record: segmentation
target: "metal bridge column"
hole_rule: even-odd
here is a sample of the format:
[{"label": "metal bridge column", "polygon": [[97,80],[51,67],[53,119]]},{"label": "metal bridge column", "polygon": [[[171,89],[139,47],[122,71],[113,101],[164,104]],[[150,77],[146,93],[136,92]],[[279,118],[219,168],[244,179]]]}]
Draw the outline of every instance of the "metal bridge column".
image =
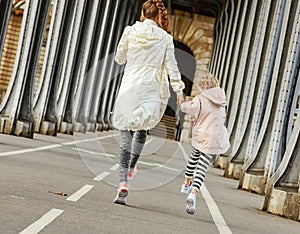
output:
[{"label": "metal bridge column", "polygon": [[31,1],[26,1],[21,30],[20,32],[19,43],[14,68],[8,89],[0,108],[1,116],[1,132],[9,134],[14,134],[33,138],[33,93],[36,69],[45,28],[51,1],[49,0],[43,2],[36,0]]},{"label": "metal bridge column", "polygon": [[[232,34],[232,35],[234,42],[233,54],[232,57],[230,65],[229,76],[227,77],[227,81],[226,90],[225,90],[227,98],[228,104],[229,104],[233,95],[233,90],[234,88],[236,71],[237,71],[241,57],[243,47],[241,46],[243,43],[242,39],[244,39],[244,37],[243,33],[246,26],[246,22],[248,5],[248,0],[246,0],[241,2],[241,11],[239,11],[239,14],[238,19],[236,19],[238,23],[238,27],[236,35]],[[230,116],[229,114],[228,119]]]},{"label": "metal bridge column", "polygon": [[[243,80],[241,89],[240,100],[235,103],[238,104],[238,112],[236,112],[235,123],[234,128],[231,134],[232,144],[232,150],[230,154],[230,164],[224,174],[238,179],[240,175],[241,167],[244,163],[246,156],[246,150],[249,137],[248,133],[251,125],[253,115],[251,110],[255,99],[255,93],[257,78],[259,75],[259,68],[263,61],[261,59],[262,55],[267,48],[262,46],[265,39],[267,25],[271,2],[267,0],[257,2],[258,3],[256,12],[258,16],[255,18],[253,32],[248,36],[251,38],[249,46],[249,55],[247,56],[244,70],[239,79],[237,76],[237,79]],[[230,112],[232,111],[233,106],[229,106]]]},{"label": "metal bridge column", "polygon": [[10,16],[13,3],[13,0],[0,0],[0,16],[1,14],[0,21],[0,59],[1,59],[3,47],[4,45],[6,33],[8,25],[9,18]]},{"label": "metal bridge column", "polygon": [[[96,35],[97,26],[102,24],[98,23],[103,15],[103,7],[104,1],[88,1],[89,6],[87,8],[87,18],[84,24],[85,26],[82,32],[81,39],[78,51],[79,58],[76,58],[76,64],[74,68],[74,73],[79,75],[74,75],[74,79],[76,78],[76,83],[73,79],[73,82],[69,96],[68,101],[65,118],[63,124],[61,131],[73,132],[73,130],[80,131],[80,124],[77,124],[77,120],[79,115],[81,99],[86,96],[83,96],[85,85],[89,86],[92,81],[91,79],[87,79],[87,74],[89,70],[89,63],[90,59],[94,54],[93,40],[95,39]],[[69,123],[70,117],[72,120],[72,127]]]},{"label": "metal bridge column", "polygon": [[242,168],[242,173],[240,180],[239,187],[248,190],[255,191],[256,193],[263,194],[266,181],[266,177],[264,176],[266,156],[267,155],[266,146],[269,140],[270,133],[270,120],[271,118],[274,95],[278,78],[278,72],[283,54],[283,46],[286,35],[289,13],[291,5],[291,1],[279,0],[271,7],[269,28],[267,34],[269,37],[264,43],[267,49],[264,56],[263,66],[258,83],[258,89],[255,104],[253,110],[253,115],[246,152],[245,154],[247,158]]},{"label": "metal bridge column", "polygon": [[[240,2],[239,0],[237,4],[233,1],[235,0],[230,0],[230,5],[229,20],[226,34],[224,51],[221,62],[219,65],[220,66],[220,70],[218,76],[220,82],[220,86],[224,88],[225,88],[226,83],[228,78],[227,77],[228,68],[231,56],[233,44],[234,39],[231,39],[232,35],[235,35],[236,28],[237,22],[237,18],[239,14],[240,8]],[[235,20],[234,18],[235,15]],[[226,67],[225,65],[226,62]]]},{"label": "metal bridge column", "polygon": [[221,81],[220,72],[221,63],[221,59],[223,58],[226,53],[227,43],[229,41],[226,41],[226,35],[231,32],[230,31],[228,19],[228,14],[229,0],[227,0],[225,4],[225,8],[224,6],[222,10],[223,14],[223,20],[222,18],[223,23],[221,24],[223,28],[222,35],[220,38],[221,41],[220,42],[218,57],[216,61],[214,74],[217,76],[220,81]]},{"label": "metal bridge column", "polygon": [[[108,22],[111,8],[112,1],[101,1],[100,13],[100,17],[98,20],[97,25],[95,29],[95,34],[93,38],[93,43],[91,47],[88,64],[85,71],[82,75],[84,78],[82,94],[77,97],[78,103],[77,101],[78,108],[76,118],[76,130],[85,132],[87,129],[89,114],[91,110],[93,101],[96,97],[96,92],[99,85],[99,77],[98,75],[101,63],[103,63],[101,55],[103,51],[105,38],[106,33],[107,29],[110,25]],[[96,123],[93,124],[96,125]]]},{"label": "metal bridge column", "polygon": [[59,36],[57,47],[55,48],[56,52],[53,66],[51,70],[50,81],[49,85],[50,85],[45,107],[45,113],[42,120],[40,132],[44,134],[52,135],[56,136],[58,131],[58,122],[57,101],[59,96],[58,87],[61,77],[63,67],[63,63],[66,55],[68,42],[70,35],[73,17],[74,17],[76,2],[78,1],[71,0],[67,0],[64,10],[64,16],[62,21],[62,25],[60,29],[61,30]]},{"label": "metal bridge column", "polygon": [[[58,126],[60,132],[64,132],[73,133],[72,124],[73,120],[72,115],[74,106],[73,102],[74,98],[74,92],[76,89],[76,83],[80,67],[79,64],[82,57],[82,53],[86,37],[88,18],[91,10],[92,2],[90,1],[78,1],[77,4],[76,11],[74,15],[74,19],[71,36],[69,40],[68,52],[66,52],[67,56],[65,60],[64,67],[61,77],[59,89],[60,91],[57,109],[58,119]],[[72,130],[67,131],[67,125]]]}]

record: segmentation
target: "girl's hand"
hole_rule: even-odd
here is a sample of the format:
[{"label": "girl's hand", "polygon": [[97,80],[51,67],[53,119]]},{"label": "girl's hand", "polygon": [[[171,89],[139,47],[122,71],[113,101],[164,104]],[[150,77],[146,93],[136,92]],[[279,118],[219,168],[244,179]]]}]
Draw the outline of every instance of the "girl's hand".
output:
[{"label": "girl's hand", "polygon": [[182,94],[178,95],[177,96],[177,106],[179,106],[180,108],[180,106],[184,101],[185,103],[185,100]]}]

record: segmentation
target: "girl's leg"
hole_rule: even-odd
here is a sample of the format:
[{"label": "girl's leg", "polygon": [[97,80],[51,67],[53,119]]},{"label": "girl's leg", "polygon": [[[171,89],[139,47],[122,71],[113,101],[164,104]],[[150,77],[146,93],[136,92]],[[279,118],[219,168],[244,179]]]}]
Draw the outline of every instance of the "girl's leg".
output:
[{"label": "girl's leg", "polygon": [[147,132],[146,130],[140,130],[135,132],[134,132],[133,136],[132,147],[131,160],[129,169],[133,171],[139,158],[144,146],[145,142],[146,142]]},{"label": "girl's leg", "polygon": [[211,155],[207,155],[201,152],[199,153],[201,153],[199,162],[197,168],[196,175],[194,178],[194,180],[192,186],[192,193],[196,194],[200,189],[205,179],[207,171],[212,164],[212,157]]},{"label": "girl's leg", "polygon": [[188,185],[189,185],[190,181],[194,174],[196,168],[198,164],[198,163],[201,153],[200,151],[194,148],[192,148],[192,151],[189,159],[188,160],[186,167],[185,174],[185,184]]},{"label": "girl's leg", "polygon": [[211,164],[212,158],[212,156],[208,155],[205,154],[199,151],[197,152],[200,152],[200,159],[197,166],[196,174],[193,181],[192,186],[192,190],[190,194],[188,196],[186,202],[187,202],[186,211],[189,214],[193,214],[195,213],[196,205],[196,196],[200,188],[204,181],[206,174],[206,173],[209,168]]},{"label": "girl's leg", "polygon": [[126,184],[127,182],[127,177],[130,159],[131,152],[132,138],[132,132],[124,130],[121,130],[120,132],[120,136],[119,147],[120,145],[119,154],[119,166],[120,164],[119,170],[119,174],[120,184],[125,182]]}]

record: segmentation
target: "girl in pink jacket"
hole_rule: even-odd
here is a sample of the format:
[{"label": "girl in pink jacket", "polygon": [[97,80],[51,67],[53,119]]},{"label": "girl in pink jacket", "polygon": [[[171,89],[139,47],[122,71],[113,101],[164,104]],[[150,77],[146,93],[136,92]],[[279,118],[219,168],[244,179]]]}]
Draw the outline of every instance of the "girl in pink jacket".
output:
[{"label": "girl in pink jacket", "polygon": [[[224,154],[230,147],[229,137],[224,123],[225,123],[226,114],[225,107],[226,107],[225,94],[224,90],[219,87],[217,78],[210,74],[208,74],[203,77],[199,83],[199,91],[196,97],[191,101],[182,103],[180,107],[182,111],[187,113],[192,118],[192,151],[186,166],[185,175],[185,179],[181,189],[182,193],[186,194],[190,192],[186,200],[187,204],[186,209],[187,213],[194,214],[196,202],[196,196],[201,186],[204,181],[207,170],[214,161],[213,156],[217,154]],[[196,169],[196,175],[193,174]],[[194,177],[192,182],[193,175]]]}]

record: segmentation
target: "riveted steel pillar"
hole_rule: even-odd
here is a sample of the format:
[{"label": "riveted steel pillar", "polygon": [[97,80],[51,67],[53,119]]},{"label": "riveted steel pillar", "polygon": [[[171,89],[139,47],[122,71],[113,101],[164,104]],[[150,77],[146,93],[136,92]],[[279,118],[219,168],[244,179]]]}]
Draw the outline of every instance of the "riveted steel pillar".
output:
[{"label": "riveted steel pillar", "polygon": [[225,4],[225,7],[222,8],[223,16],[222,22],[223,21],[222,25],[223,29],[222,31],[222,35],[220,38],[220,40],[218,58],[216,59],[215,66],[216,64],[214,74],[218,77],[219,81],[221,81],[220,72],[221,63],[222,59],[226,53],[226,49],[227,45],[226,36],[227,33],[230,33],[228,12],[229,4],[229,0],[227,0]]},{"label": "riveted steel pillar", "polygon": [[[241,10],[238,17],[237,21],[238,25],[237,33],[234,35],[232,35],[234,41],[233,54],[230,65],[229,75],[227,79],[228,80],[225,91],[226,93],[228,104],[229,104],[233,95],[234,89],[235,79],[236,73],[238,69],[239,63],[241,59],[242,51],[243,47],[241,46],[243,42],[244,38],[244,37],[243,33],[246,26],[246,18],[248,17],[247,12],[249,5],[248,6],[249,0],[244,0],[246,1],[241,1]],[[229,119],[230,115],[228,115]]]},{"label": "riveted steel pillar", "polygon": [[5,39],[7,29],[8,25],[9,18],[10,16],[13,3],[13,0],[0,0],[0,16],[1,14],[0,21],[0,60],[1,58],[2,52]]},{"label": "riveted steel pillar", "polygon": [[[244,80],[243,83],[242,92],[240,96],[240,101],[238,104],[238,113],[236,117],[234,128],[231,135],[232,143],[232,150],[230,154],[230,162],[235,165],[230,165],[226,170],[225,174],[230,175],[238,179],[240,175],[241,167],[245,160],[247,144],[249,137],[248,131],[249,132],[253,115],[251,106],[254,107],[254,103],[256,91],[256,85],[259,67],[263,62],[261,58],[267,47],[263,47],[263,43],[265,38],[267,25],[271,2],[267,0],[259,1],[257,5],[256,16],[254,22],[254,26],[251,38],[249,50],[249,56],[247,56],[244,73],[240,76]],[[232,110],[232,106],[230,106],[230,111]]]},{"label": "riveted steel pillar", "polygon": [[6,95],[0,108],[1,110],[1,116],[3,116],[1,126],[1,131],[8,134],[14,134],[33,138],[33,93],[36,69],[38,60],[47,18],[51,1],[48,0],[42,3],[36,0],[26,1],[19,41],[19,43],[12,77]]},{"label": "riveted steel pillar", "polygon": [[[79,73],[76,82],[72,83],[76,86],[74,87],[72,84],[72,89],[68,101],[69,103],[66,110],[65,121],[68,123],[70,119],[70,113],[72,118],[73,126],[67,123],[66,132],[73,132],[73,127],[75,131],[80,131],[81,124],[77,122],[79,115],[79,111],[81,111],[80,103],[85,104],[86,97],[89,93],[84,94],[85,86],[92,88],[91,85],[93,81],[92,79],[88,79],[89,65],[91,59],[95,54],[95,50],[93,46],[93,42],[97,39],[99,26],[101,26],[101,20],[103,16],[103,8],[104,1],[88,1],[89,5],[87,9],[88,16],[87,21],[83,30],[82,33],[78,54],[82,53],[82,59],[77,59],[77,64],[75,65],[75,69],[81,69],[77,72]],[[99,45],[99,43],[95,43],[94,45]],[[72,108],[72,111],[69,109]],[[92,2],[92,6],[90,4]]]},{"label": "riveted steel pillar", "polygon": [[[224,51],[219,67],[218,77],[220,82],[221,87],[225,88],[226,83],[228,78],[227,76],[228,66],[227,64],[229,63],[231,56],[232,48],[233,44],[232,35],[235,35],[236,25],[236,21],[234,20],[234,16],[238,17],[240,8],[240,1],[238,1],[238,5],[236,4],[234,0],[228,0],[229,9],[227,14],[229,14],[229,18],[228,25],[226,33],[224,49]],[[226,67],[225,65],[226,62]]]},{"label": "riveted steel pillar", "polygon": [[46,46],[45,55],[44,57],[40,80],[37,89],[36,94],[34,97],[34,124],[35,122],[34,131],[36,132],[40,132],[42,121],[44,117],[45,113],[46,103],[49,96],[49,87],[51,86],[52,78],[52,72],[55,61],[57,56],[56,49],[58,45],[60,37],[60,32],[62,25],[65,10],[66,0],[62,0],[60,1],[54,1],[52,7],[52,15],[48,35]]},{"label": "riveted steel pillar", "polygon": [[211,62],[209,66],[209,69],[212,74],[215,74],[217,64],[217,59],[221,49],[220,50],[220,45],[223,32],[223,24],[222,20],[223,20],[224,11],[222,10],[220,15],[218,17],[215,24],[214,46],[211,58]]},{"label": "riveted steel pillar", "polygon": [[253,191],[260,194],[264,194],[264,186],[267,178],[264,176],[266,156],[267,154],[266,150],[262,150],[264,144],[267,144],[270,130],[270,120],[273,112],[272,107],[274,100],[274,95],[278,78],[278,72],[283,54],[283,47],[287,29],[288,18],[291,5],[291,1],[280,0],[276,2],[272,2],[271,10],[269,18],[270,23],[267,31],[268,39],[264,42],[266,49],[259,80],[255,104],[253,110],[253,116],[247,144],[246,155],[247,159],[242,168],[243,172],[240,181],[239,187],[244,189]]},{"label": "riveted steel pillar", "polygon": [[[61,127],[60,132],[65,132],[72,133],[73,114],[74,104],[74,92],[76,91],[76,87],[77,79],[80,67],[80,63],[82,56],[82,54],[85,44],[88,26],[87,28],[86,26],[88,23],[90,13],[92,9],[91,8],[93,5],[91,1],[83,1],[85,0],[77,2],[76,10],[74,15],[74,19],[71,36],[69,39],[69,51],[65,54],[67,54],[65,62],[65,68],[62,73],[60,84],[62,90],[59,96],[57,112],[58,116],[58,126]],[[70,132],[67,127],[69,124]],[[62,125],[60,124],[64,121]]]},{"label": "riveted steel pillar", "polygon": [[[95,34],[91,48],[90,53],[89,63],[86,72],[84,81],[84,87],[81,100],[80,101],[80,106],[78,110],[78,115],[77,119],[78,123],[76,129],[86,132],[87,128],[89,114],[92,108],[97,108],[94,106],[92,106],[93,101],[96,97],[96,93],[99,88],[99,83],[101,83],[98,76],[101,63],[103,63],[102,58],[106,33],[110,25],[109,21],[110,10],[115,8],[111,8],[113,1],[101,1],[100,14],[100,18],[98,19],[98,23],[95,29]],[[94,120],[94,125],[93,129],[95,129],[96,121],[96,116]],[[89,127],[92,127],[90,123]]]},{"label": "riveted steel pillar", "polygon": [[[230,76],[229,71],[230,73],[230,68],[234,67],[236,64],[236,60],[234,60],[236,57],[238,53],[236,52],[240,49],[235,45],[234,47],[234,45],[238,40],[239,35],[241,34],[237,33],[238,29],[238,22],[243,21],[242,15],[243,11],[243,6],[242,1],[235,1],[232,3],[232,7],[231,14],[234,15],[234,20],[232,25],[231,32],[228,36],[229,43],[228,52],[224,58],[223,57],[224,61],[221,69],[221,73],[220,73],[222,78],[221,83],[221,87],[223,87],[226,91],[230,80]],[[226,94],[228,97],[227,93]]]},{"label": "riveted steel pillar", "polygon": [[65,59],[67,49],[68,39],[69,41],[71,27],[76,4],[76,1],[66,0],[64,5],[62,18],[59,18],[56,20],[61,21],[61,26],[58,33],[57,43],[55,47],[51,48],[55,51],[54,54],[53,63],[48,67],[49,85],[47,96],[46,96],[44,109],[42,113],[42,118],[41,125],[39,131],[40,133],[45,134],[56,136],[58,129],[58,122],[57,103],[59,92],[58,93],[59,82],[61,78],[61,74],[63,67],[63,63]]}]

